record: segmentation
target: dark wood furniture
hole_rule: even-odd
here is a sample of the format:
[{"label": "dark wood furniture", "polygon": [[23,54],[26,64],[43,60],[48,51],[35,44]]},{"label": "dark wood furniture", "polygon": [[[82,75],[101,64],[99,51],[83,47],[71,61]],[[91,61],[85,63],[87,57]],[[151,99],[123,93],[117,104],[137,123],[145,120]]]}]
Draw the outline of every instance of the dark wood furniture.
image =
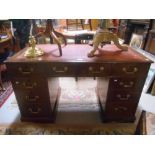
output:
[{"label": "dark wood furniture", "polygon": [[66,39],[73,39],[75,44],[82,44],[86,42],[87,43],[90,41],[92,41],[95,33],[97,32],[93,31],[84,30],[74,31],[66,31],[63,29],[59,30],[56,31],[58,31],[62,34],[63,34]]},{"label": "dark wood furniture", "polygon": [[151,30],[150,29],[149,34],[146,46],[145,50],[148,52],[150,52],[150,53],[155,55],[155,30]]},{"label": "dark wood furniture", "polygon": [[143,110],[140,116],[140,118],[137,125],[135,133],[137,135],[147,135],[146,122],[146,111]]},{"label": "dark wood furniture", "polygon": [[8,52],[9,50],[13,48],[12,38],[11,34],[7,33],[7,38],[3,39],[0,39],[0,57],[1,55],[0,62],[0,90],[5,90],[5,88],[3,86],[1,74],[2,71],[6,70],[6,68],[3,62],[7,57],[9,55]]},{"label": "dark wood furniture", "polygon": [[90,46],[85,44],[81,45],[75,45],[73,44],[62,47],[63,54],[60,58],[60,56],[56,45],[51,45],[37,45],[41,48],[47,53],[44,56],[36,58],[30,59],[25,58],[24,55],[26,48],[22,50],[8,60],[6,62],[10,75],[11,80],[21,114],[21,121],[53,121],[55,108],[59,99],[60,91],[58,77],[97,77],[97,87],[96,91],[98,96],[102,112],[103,120],[108,121],[131,122],[135,120],[135,114],[144,83],[151,63],[153,62],[134,50],[130,48],[126,52],[122,52],[114,45],[106,45],[100,50],[101,56],[99,57],[88,58],[87,53],[93,48]]},{"label": "dark wood furniture", "polygon": [[124,43],[127,44],[129,44],[133,33],[138,34],[143,36],[143,42],[141,48],[144,49],[145,49],[146,45],[146,42],[148,37],[148,33],[152,26],[152,20],[148,19],[123,19],[121,20],[120,21],[119,30],[118,34],[120,38],[124,39]]},{"label": "dark wood furniture", "polygon": [[66,19],[67,30],[74,30],[83,29],[84,30],[85,29],[85,25],[88,25],[90,30],[92,30],[92,28],[91,19],[88,19],[87,24],[85,23],[86,19],[85,20],[83,19]]}]

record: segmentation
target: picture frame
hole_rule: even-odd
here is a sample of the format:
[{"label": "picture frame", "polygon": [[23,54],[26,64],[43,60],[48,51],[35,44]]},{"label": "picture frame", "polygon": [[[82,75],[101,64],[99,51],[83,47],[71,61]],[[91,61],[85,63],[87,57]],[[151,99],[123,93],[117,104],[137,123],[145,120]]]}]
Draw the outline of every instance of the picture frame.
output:
[{"label": "picture frame", "polygon": [[130,47],[137,48],[142,48],[143,40],[143,35],[138,35],[140,34],[133,33],[131,37],[131,39],[129,45]]},{"label": "picture frame", "polygon": [[155,68],[152,68],[152,66],[149,70],[146,80],[144,85],[143,92],[146,93],[150,93],[150,91],[151,85],[152,85],[155,78]]}]

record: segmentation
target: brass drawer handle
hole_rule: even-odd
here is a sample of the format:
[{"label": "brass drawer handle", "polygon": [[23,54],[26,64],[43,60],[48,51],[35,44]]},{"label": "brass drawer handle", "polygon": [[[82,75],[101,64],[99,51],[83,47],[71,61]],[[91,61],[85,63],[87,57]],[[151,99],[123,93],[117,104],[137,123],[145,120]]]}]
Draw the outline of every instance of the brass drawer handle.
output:
[{"label": "brass drawer handle", "polygon": [[62,70],[57,70],[57,68],[55,67],[53,67],[52,70],[57,73],[64,73],[68,71],[68,67],[64,67],[64,69]]},{"label": "brass drawer handle", "polygon": [[133,74],[137,72],[138,70],[138,68],[136,67],[133,68],[133,71],[128,71],[127,68],[123,67],[122,70],[124,72],[127,74]]},{"label": "brass drawer handle", "polygon": [[32,110],[32,108],[27,109],[33,114],[37,114],[42,110],[39,108],[35,111]]},{"label": "brass drawer handle", "polygon": [[19,81],[15,81],[15,84],[18,85],[21,83]]},{"label": "brass drawer handle", "polygon": [[31,83],[23,82],[23,84],[24,88],[29,89],[35,88],[34,87],[38,84],[35,82]]},{"label": "brass drawer handle", "polygon": [[102,65],[99,70],[100,71],[94,71],[94,68],[90,66],[89,68],[89,72],[94,73],[102,73],[104,71],[104,67]]},{"label": "brass drawer handle", "polygon": [[119,85],[125,87],[123,88],[128,88],[133,87],[134,82],[132,81],[130,81],[129,84],[125,84],[122,82],[119,83]]},{"label": "brass drawer handle", "polygon": [[33,68],[29,68],[29,70],[25,70],[21,67],[18,68],[18,69],[21,73],[25,75],[26,74],[30,74],[35,70]]},{"label": "brass drawer handle", "polygon": [[38,101],[36,100],[39,99],[39,96],[36,96],[32,97],[26,96],[26,100],[32,102]]},{"label": "brass drawer handle", "polygon": [[120,107],[114,108],[115,111],[124,110],[122,111],[127,111],[127,108],[122,106],[118,106]]},{"label": "brass drawer handle", "polygon": [[122,97],[119,93],[117,96],[116,94],[117,98],[119,98],[121,100],[127,100],[132,96],[129,94],[127,94],[126,97]]}]

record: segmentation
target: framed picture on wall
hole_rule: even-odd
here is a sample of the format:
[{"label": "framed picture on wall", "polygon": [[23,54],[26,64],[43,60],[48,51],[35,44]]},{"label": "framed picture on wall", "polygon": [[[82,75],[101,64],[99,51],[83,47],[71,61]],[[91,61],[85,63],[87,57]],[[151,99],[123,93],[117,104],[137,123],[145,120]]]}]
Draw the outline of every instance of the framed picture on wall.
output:
[{"label": "framed picture on wall", "polygon": [[145,83],[143,90],[144,93],[150,93],[151,89],[150,91],[151,88],[151,84],[152,85],[155,79],[155,68],[154,67],[150,67],[147,77]]},{"label": "framed picture on wall", "polygon": [[130,43],[129,46],[135,48],[141,48],[143,43],[143,35],[141,35],[133,33],[131,37]]}]

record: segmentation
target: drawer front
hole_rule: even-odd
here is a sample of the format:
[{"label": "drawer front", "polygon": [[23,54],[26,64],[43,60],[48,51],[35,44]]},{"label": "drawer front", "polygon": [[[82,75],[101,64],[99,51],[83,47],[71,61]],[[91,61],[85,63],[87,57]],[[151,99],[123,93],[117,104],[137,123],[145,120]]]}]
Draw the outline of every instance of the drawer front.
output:
[{"label": "drawer front", "polygon": [[47,80],[42,78],[39,79],[35,78],[31,79],[33,78],[12,78],[12,79],[11,81],[14,88],[15,89],[27,90],[31,90],[33,89],[35,91],[40,89],[40,90],[44,89],[47,85]]},{"label": "drawer front", "polygon": [[47,90],[47,89],[43,91],[41,90],[37,90],[36,88],[36,91],[32,90],[28,90],[14,89],[15,94],[18,102],[20,104],[30,105],[34,103],[39,103],[46,102],[44,103],[49,102],[49,94]]},{"label": "drawer front", "polygon": [[76,69],[74,64],[60,63],[53,63],[51,64],[50,64],[47,66],[48,70],[47,74],[51,75],[52,76],[62,76],[60,77],[65,76],[74,76],[75,74]]},{"label": "drawer front", "polygon": [[20,107],[21,115],[24,117],[46,117],[51,115],[52,113],[51,108],[47,107],[47,105],[44,105],[44,103],[39,104],[35,103],[36,104],[26,105],[23,106],[21,104]]},{"label": "drawer front", "polygon": [[119,77],[121,78],[117,77],[112,77],[114,78],[110,78],[110,84],[109,88],[112,90],[132,90],[133,91],[139,88],[139,84],[136,78],[123,78]]},{"label": "drawer front", "polygon": [[131,63],[133,64],[112,64],[112,75],[113,75],[117,76],[115,75],[121,76],[119,75],[124,76],[139,76],[147,74],[148,66],[149,65],[141,64],[137,64]]},{"label": "drawer front", "polygon": [[106,106],[106,110],[105,111],[106,115],[110,117],[111,116],[115,118],[118,118],[123,119],[125,117],[130,116],[134,116],[135,112],[136,112],[137,104],[133,102],[126,103],[114,102],[110,102],[112,103],[108,103]]},{"label": "drawer front", "polygon": [[107,100],[111,102],[123,102],[121,103],[130,102],[138,102],[140,95],[140,93],[136,93],[129,91],[111,91],[109,92],[110,94]]},{"label": "drawer front", "polygon": [[78,67],[78,76],[94,76],[99,77],[106,76],[110,75],[110,69],[111,71],[110,64],[93,64],[89,63],[87,64],[79,64]]},{"label": "drawer front", "polygon": [[35,65],[35,63],[31,64],[25,64],[19,63],[21,64],[14,63],[16,64],[7,64],[7,67],[9,71],[9,74],[14,77],[20,76],[20,77],[35,76],[39,74],[40,75],[45,75],[46,71],[46,68],[44,68],[44,65],[40,63],[36,63]]}]

